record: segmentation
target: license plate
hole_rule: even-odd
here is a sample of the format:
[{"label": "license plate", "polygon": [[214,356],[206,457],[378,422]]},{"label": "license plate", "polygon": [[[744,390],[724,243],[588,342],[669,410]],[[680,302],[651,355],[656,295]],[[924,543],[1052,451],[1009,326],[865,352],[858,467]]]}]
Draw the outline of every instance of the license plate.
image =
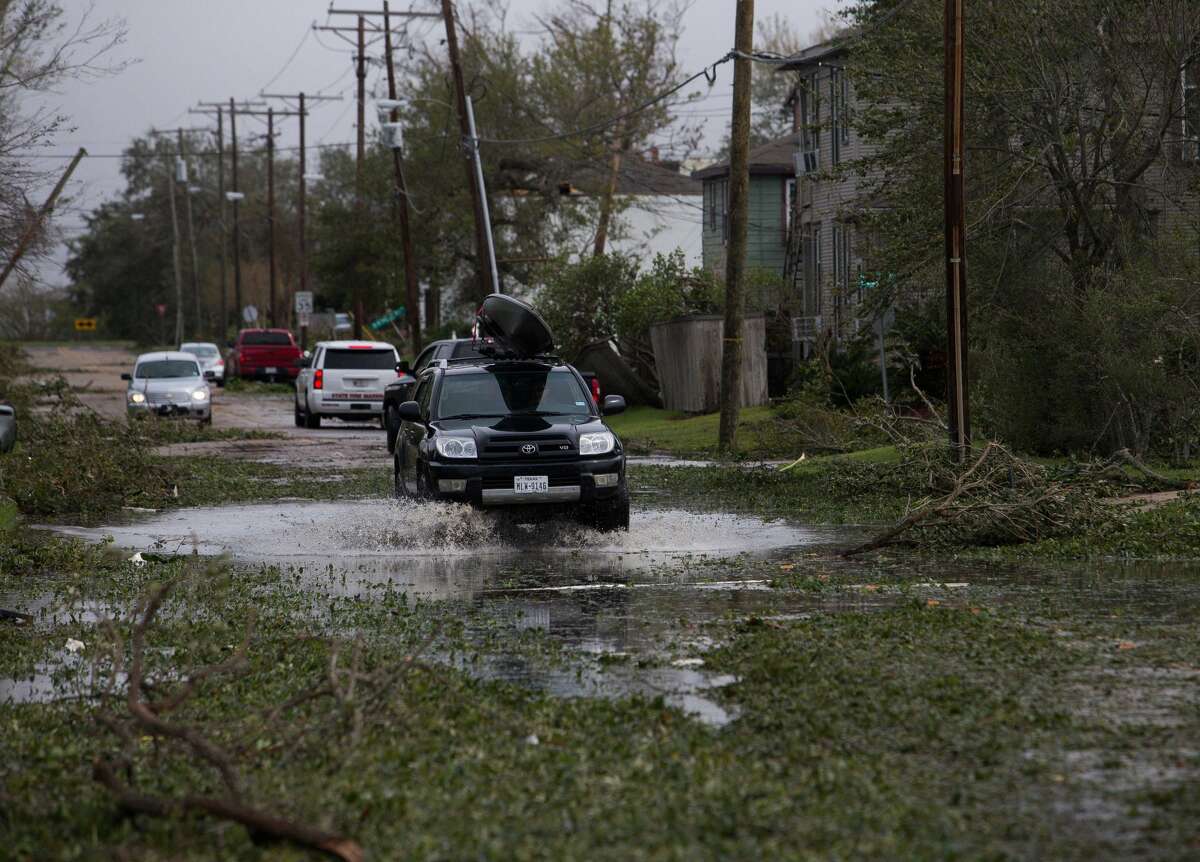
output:
[{"label": "license plate", "polygon": [[265,367],[265,374],[276,374],[278,369],[275,367]]},{"label": "license plate", "polygon": [[514,491],[519,494],[522,493],[544,493],[548,491],[548,476],[516,476],[514,479]]}]

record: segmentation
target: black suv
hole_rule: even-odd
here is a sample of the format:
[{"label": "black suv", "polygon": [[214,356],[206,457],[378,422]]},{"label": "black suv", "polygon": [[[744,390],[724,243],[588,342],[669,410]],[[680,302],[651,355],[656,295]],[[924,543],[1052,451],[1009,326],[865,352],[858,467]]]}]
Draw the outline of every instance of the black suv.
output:
[{"label": "black suv", "polygon": [[394,453],[395,488],[398,495],[467,502],[482,506],[527,505],[576,506],[582,521],[603,531],[629,528],[629,496],[626,481],[625,457],[621,442],[601,418],[625,410],[621,396],[607,396],[599,410],[581,375],[571,366],[550,358],[504,360],[481,357],[459,361],[437,360],[419,374],[413,399],[399,405],[399,426]]}]

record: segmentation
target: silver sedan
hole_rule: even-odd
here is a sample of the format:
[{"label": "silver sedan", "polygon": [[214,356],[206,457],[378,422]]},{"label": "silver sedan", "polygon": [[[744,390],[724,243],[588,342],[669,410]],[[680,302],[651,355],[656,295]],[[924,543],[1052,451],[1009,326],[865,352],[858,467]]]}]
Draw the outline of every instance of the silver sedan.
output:
[{"label": "silver sedan", "polygon": [[203,375],[196,357],[189,353],[167,351],[143,354],[137,358],[133,373],[122,374],[122,379],[128,381],[126,396],[127,413],[132,416],[158,415],[196,419],[202,424],[212,424],[211,390]]}]

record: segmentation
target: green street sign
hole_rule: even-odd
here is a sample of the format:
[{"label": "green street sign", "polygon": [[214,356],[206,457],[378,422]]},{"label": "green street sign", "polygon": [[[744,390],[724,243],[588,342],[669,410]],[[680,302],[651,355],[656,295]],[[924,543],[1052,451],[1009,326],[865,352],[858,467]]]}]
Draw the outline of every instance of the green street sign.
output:
[{"label": "green street sign", "polygon": [[376,331],[399,319],[406,318],[406,307],[402,305],[387,313],[373,321],[368,325],[371,330]]}]

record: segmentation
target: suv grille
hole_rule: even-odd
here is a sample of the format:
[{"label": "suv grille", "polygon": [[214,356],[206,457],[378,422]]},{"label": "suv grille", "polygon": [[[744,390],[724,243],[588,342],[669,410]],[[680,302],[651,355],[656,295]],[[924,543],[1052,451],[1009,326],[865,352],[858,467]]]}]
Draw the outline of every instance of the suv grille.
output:
[{"label": "suv grille", "polygon": [[[572,456],[577,450],[566,435],[542,435],[534,436],[493,439],[486,443],[481,454],[481,460],[527,460],[532,461]],[[530,453],[522,449],[529,445],[536,447],[536,452]]]}]

